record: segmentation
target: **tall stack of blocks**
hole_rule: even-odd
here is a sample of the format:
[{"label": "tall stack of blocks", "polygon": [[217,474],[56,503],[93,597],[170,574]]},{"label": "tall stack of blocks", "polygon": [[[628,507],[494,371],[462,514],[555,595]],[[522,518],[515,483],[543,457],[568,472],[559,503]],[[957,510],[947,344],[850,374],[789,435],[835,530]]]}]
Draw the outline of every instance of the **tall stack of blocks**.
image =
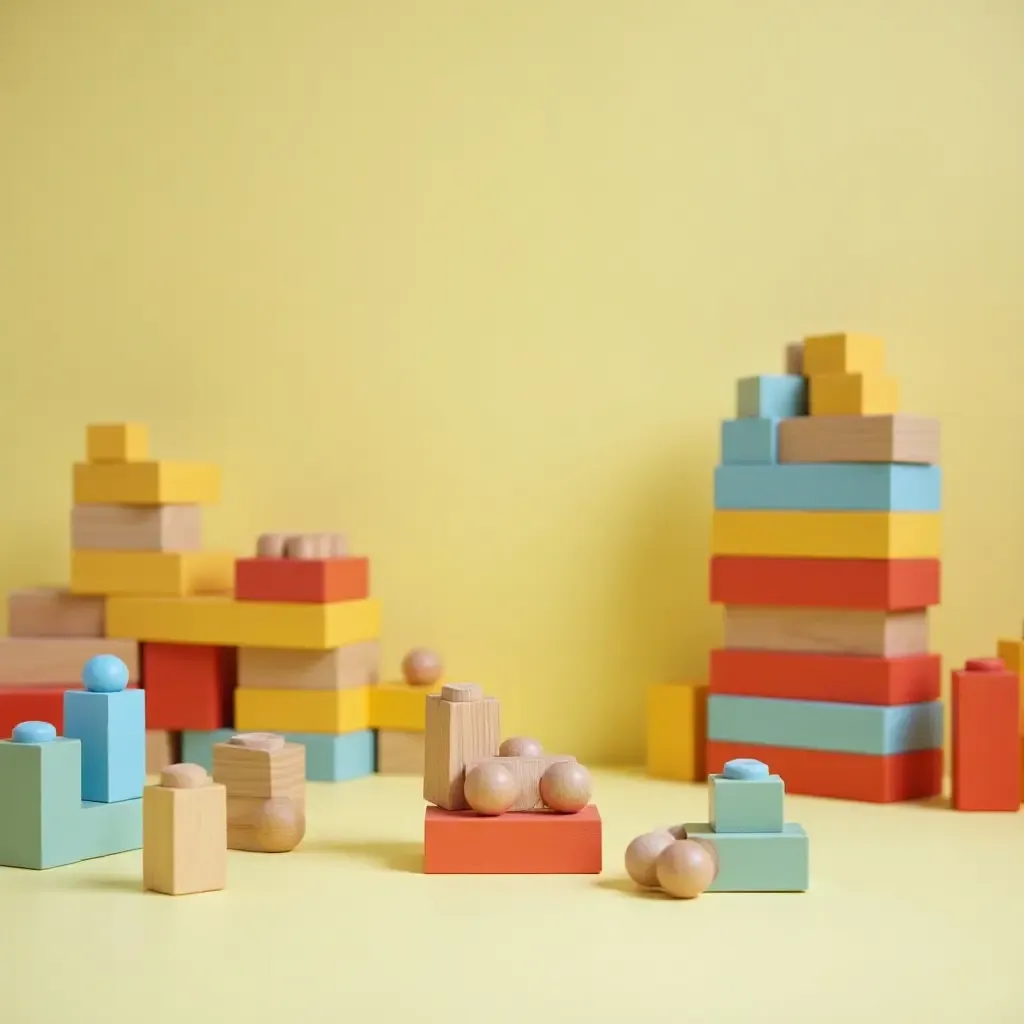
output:
[{"label": "tall stack of blocks", "polygon": [[724,606],[724,646],[710,655],[706,766],[713,773],[734,758],[755,758],[772,764],[786,780],[790,792],[874,802],[893,802],[940,794],[943,765],[943,720],[940,658],[929,652],[928,609],[940,601],[940,514],[939,424],[898,412],[899,383],[886,375],[882,340],[862,335],[838,334],[811,337],[788,350],[786,375],[745,378],[738,382],[736,418],[723,423],[721,461],[715,472],[710,600]]}]

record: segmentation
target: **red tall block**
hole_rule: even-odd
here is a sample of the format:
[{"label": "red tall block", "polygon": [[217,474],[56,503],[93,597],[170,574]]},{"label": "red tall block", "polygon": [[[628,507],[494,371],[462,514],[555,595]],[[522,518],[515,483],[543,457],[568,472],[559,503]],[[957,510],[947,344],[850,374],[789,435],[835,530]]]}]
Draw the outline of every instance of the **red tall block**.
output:
[{"label": "red tall block", "polygon": [[152,730],[183,731],[187,730],[204,731],[230,727],[233,723],[233,695],[237,680],[237,653],[235,649],[201,645],[151,643],[142,645],[143,686],[146,692],[146,729]]}]

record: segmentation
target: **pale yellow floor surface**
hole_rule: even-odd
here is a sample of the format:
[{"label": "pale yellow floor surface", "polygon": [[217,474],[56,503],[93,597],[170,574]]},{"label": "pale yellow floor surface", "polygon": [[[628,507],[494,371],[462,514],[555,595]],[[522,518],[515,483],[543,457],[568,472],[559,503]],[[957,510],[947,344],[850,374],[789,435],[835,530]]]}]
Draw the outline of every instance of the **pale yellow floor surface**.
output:
[{"label": "pale yellow floor surface", "polygon": [[14,1024],[169,1024],[229,1022],[438,1022],[442,1024],[672,1021],[688,1022],[866,1022],[987,1024],[1024,1021],[1024,963],[1020,938],[1024,909],[1024,815],[962,815],[933,805],[881,807],[789,797],[787,817],[805,824],[812,841],[812,890],[804,895],[708,895],[686,903],[638,894],[624,878],[622,853],[631,837],[656,825],[706,818],[705,787],[656,782],[625,773],[597,774],[595,794],[605,820],[605,873],[600,877],[428,877],[419,873],[423,806],[418,780],[377,777],[346,784],[310,786],[308,838],[298,852],[277,856],[231,853],[229,888],[220,894],[173,898],[140,893],[140,853],[39,873],[0,869],[0,1020]]}]

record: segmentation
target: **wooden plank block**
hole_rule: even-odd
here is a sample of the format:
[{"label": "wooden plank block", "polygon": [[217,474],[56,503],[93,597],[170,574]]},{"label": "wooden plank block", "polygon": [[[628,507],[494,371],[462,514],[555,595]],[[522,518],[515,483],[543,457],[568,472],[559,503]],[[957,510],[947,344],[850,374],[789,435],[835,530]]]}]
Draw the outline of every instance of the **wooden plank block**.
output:
[{"label": "wooden plank block", "polygon": [[234,718],[234,692],[237,680],[236,649],[206,645],[147,643],[142,645],[142,672],[146,694],[146,728],[176,732],[188,730],[212,730],[230,726]]},{"label": "wooden plank block", "polygon": [[712,522],[712,554],[776,557],[804,557],[842,559],[938,558],[941,553],[941,517],[934,513],[763,511],[715,510]]},{"label": "wooden plank block", "polygon": [[34,686],[51,687],[62,684],[79,685],[83,667],[88,660],[98,655],[109,654],[120,658],[129,669],[129,683],[137,683],[139,679],[139,665],[138,646],[134,640],[118,639],[17,637],[13,638],[0,638],[0,686]]},{"label": "wooden plank block", "polygon": [[158,776],[166,768],[181,761],[181,737],[179,733],[162,730],[146,730],[146,776]]},{"label": "wooden plank block", "polygon": [[822,374],[850,374],[861,373],[881,375],[885,370],[885,343],[880,337],[854,332],[836,332],[806,337],[803,341],[803,373],[809,377]]},{"label": "wooden plank block", "polygon": [[188,552],[102,551],[82,550],[71,553],[70,589],[74,594],[152,596],[186,596],[229,593],[232,587],[234,572],[234,555],[226,552],[192,551]]},{"label": "wooden plank block", "polygon": [[142,506],[87,504],[73,506],[71,513],[71,546],[73,550],[86,551],[193,552],[202,549],[202,508],[198,505],[174,505]]},{"label": "wooden plank block", "polygon": [[219,501],[221,488],[220,469],[216,465],[201,463],[158,461],[142,461],[121,463],[78,463],[73,466],[73,501],[75,505],[88,504],[121,505],[210,504]]},{"label": "wooden plank block", "polygon": [[736,386],[736,417],[740,419],[749,418],[777,418],[801,416],[807,414],[807,382],[802,376],[786,375],[761,375],[739,379]]},{"label": "wooden plank block", "polygon": [[780,608],[749,606],[727,606],[724,610],[724,646],[732,649],[765,650],[893,657],[928,653],[929,645],[928,613],[922,610],[894,612],[836,609]]},{"label": "wooden plank block", "polygon": [[376,770],[377,774],[423,776],[425,760],[425,739],[423,731],[413,732],[385,729],[380,729],[376,735]]},{"label": "wooden plank block", "polygon": [[777,440],[779,419],[754,417],[722,421],[720,433],[720,462],[725,465],[773,465],[777,463]]},{"label": "wooden plank block", "polygon": [[440,692],[440,683],[430,687],[411,686],[405,683],[385,683],[370,688],[370,727],[376,729],[403,731],[424,731],[426,724],[426,702],[428,694]]},{"label": "wooden plank block", "polygon": [[602,822],[597,808],[592,805],[575,814],[562,815],[542,811],[487,817],[464,811],[449,811],[435,807],[426,808],[424,840],[424,872],[428,874],[599,874],[602,869]]},{"label": "wooden plank block", "polygon": [[341,557],[317,559],[275,558],[256,557],[237,559],[235,570],[235,594],[237,599],[251,601],[298,602],[333,602],[367,599],[370,595],[370,559],[363,557]]},{"label": "wooden plank block", "polygon": [[811,376],[809,380],[809,412],[812,417],[894,415],[899,412],[900,398],[900,383],[898,379],[876,374],[856,374],[836,373]]},{"label": "wooden plank block", "polygon": [[939,605],[941,597],[941,563],[939,559],[839,559],[779,558],[748,556],[715,556],[710,563],[710,600],[716,604],[832,609],[854,609],[888,611],[915,610]]},{"label": "wooden plank block", "polygon": [[275,691],[239,689],[235,691],[235,727],[240,732],[311,733],[339,734],[369,729],[369,687],[330,691],[296,690]]},{"label": "wooden plank block", "polygon": [[784,419],[778,423],[778,462],[783,463],[893,463],[937,465],[940,461],[940,422],[935,419],[900,414],[883,416],[806,417]]},{"label": "wooden plank block", "polygon": [[541,777],[551,765],[561,762],[575,762],[576,758],[571,755],[542,755],[538,756],[498,756],[467,760],[465,770],[467,774],[480,764],[496,762],[504,765],[512,774],[518,786],[519,795],[508,812],[525,812],[543,808],[539,787]]},{"label": "wooden plank block", "polygon": [[327,651],[311,651],[248,647],[241,647],[238,652],[238,686],[246,689],[297,690],[322,690],[345,689],[376,685],[379,681],[381,655],[379,640],[369,640],[350,644]]},{"label": "wooden plank block", "polygon": [[655,778],[683,781],[704,781],[707,775],[704,760],[706,733],[707,686],[704,682],[655,684],[648,687],[646,764],[648,774]]},{"label": "wooden plank block", "polygon": [[93,424],[86,427],[87,461],[94,463],[118,463],[146,461],[149,457],[149,432],[146,424],[136,423],[117,423],[115,424]]},{"label": "wooden plank block", "polygon": [[102,597],[71,594],[67,589],[56,587],[37,587],[13,591],[8,596],[8,637],[50,637],[102,638],[105,631],[105,603]]}]

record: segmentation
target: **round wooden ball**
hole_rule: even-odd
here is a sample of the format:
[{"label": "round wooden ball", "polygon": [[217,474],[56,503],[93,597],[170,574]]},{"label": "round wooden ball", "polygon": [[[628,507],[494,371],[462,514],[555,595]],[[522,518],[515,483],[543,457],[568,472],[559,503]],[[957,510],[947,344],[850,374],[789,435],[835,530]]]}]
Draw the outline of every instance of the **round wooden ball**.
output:
[{"label": "round wooden ball", "polygon": [[443,672],[443,664],[440,657],[435,651],[425,648],[415,648],[407,653],[402,662],[402,674],[408,684],[416,686],[432,686],[441,679]]},{"label": "round wooden ball", "polygon": [[676,841],[674,836],[668,830],[651,832],[637,837],[629,844],[625,852],[625,867],[628,875],[639,887],[655,889],[659,887],[656,868],[657,859],[664,849]]},{"label": "round wooden ball", "polygon": [[659,854],[656,863],[656,874],[659,885],[670,896],[681,899],[692,899],[704,892],[713,882],[717,872],[716,860],[705,844],[689,839],[675,840]]},{"label": "round wooden ball", "polygon": [[577,762],[566,761],[553,763],[540,778],[539,791],[541,799],[549,809],[562,813],[576,813],[588,805],[592,794],[592,784],[590,774],[586,768]]},{"label": "round wooden ball", "polygon": [[528,737],[517,737],[509,738],[502,742],[499,748],[499,756],[508,757],[539,757],[543,755],[543,748],[538,740]]},{"label": "round wooden ball", "polygon": [[496,816],[505,813],[514,805],[519,795],[519,788],[515,776],[505,765],[498,762],[486,762],[473,768],[466,776],[464,790],[467,804],[480,815]]},{"label": "round wooden ball", "polygon": [[305,834],[305,817],[301,808],[289,797],[276,797],[264,801],[257,814],[255,825],[255,841],[260,850],[267,853],[278,853],[289,852],[299,845]]}]

